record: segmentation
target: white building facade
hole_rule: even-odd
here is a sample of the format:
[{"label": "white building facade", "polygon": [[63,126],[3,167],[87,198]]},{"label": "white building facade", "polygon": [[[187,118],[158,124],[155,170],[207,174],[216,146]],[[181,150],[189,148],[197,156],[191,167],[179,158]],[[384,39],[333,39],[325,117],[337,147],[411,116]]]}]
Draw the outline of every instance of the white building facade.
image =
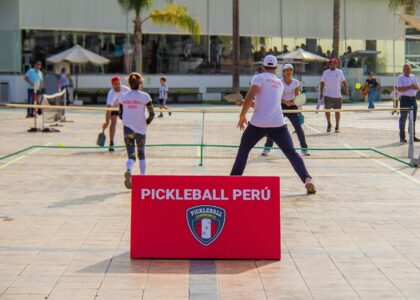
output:
[{"label": "white building facade", "polygon": [[[84,66],[79,82],[82,89],[106,88],[110,75],[127,73],[133,66],[132,46],[133,38],[132,13],[128,15],[120,8],[117,0],[0,0],[0,83],[8,84],[7,101],[22,102],[26,99],[22,74],[36,60],[41,60],[44,64],[44,73],[54,73],[53,67],[45,63],[47,57],[77,44],[110,59],[111,63],[102,69],[92,66]],[[143,71],[150,87],[157,87],[159,77],[164,73],[172,87],[186,88],[197,87],[207,99],[220,97],[210,92],[231,86],[232,48],[232,1],[220,0],[177,0],[176,3],[185,5],[191,14],[201,22],[200,42],[193,41],[189,35],[173,28],[155,25],[149,21],[144,24]],[[241,87],[247,86],[250,78],[256,71],[261,57],[269,53],[279,54],[300,47],[327,57],[332,47],[333,0],[240,0]],[[405,24],[398,20],[394,23],[394,12],[389,9],[387,0],[341,0],[340,56],[350,47],[352,51],[365,50],[375,50],[380,52],[378,56],[367,60],[364,71],[373,71],[382,75],[393,74],[393,36],[404,36],[406,32]],[[396,38],[396,63],[398,72],[407,58],[416,60],[419,47],[416,41],[409,42],[402,38]],[[322,68],[322,64],[309,64],[300,70],[307,85],[316,85]],[[168,1],[156,0],[151,10],[164,7]],[[148,16],[146,11],[141,17]]]}]

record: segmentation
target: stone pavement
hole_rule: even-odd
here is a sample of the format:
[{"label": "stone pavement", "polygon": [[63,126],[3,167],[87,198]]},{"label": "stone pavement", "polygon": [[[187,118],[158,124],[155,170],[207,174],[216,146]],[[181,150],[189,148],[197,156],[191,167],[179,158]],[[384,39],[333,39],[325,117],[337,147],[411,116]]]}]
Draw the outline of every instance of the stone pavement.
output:
[{"label": "stone pavement", "polygon": [[[261,299],[418,299],[420,292],[420,174],[417,170],[386,160],[308,160],[308,166],[316,181],[319,192],[314,196],[306,196],[302,185],[285,160],[266,161],[254,160],[249,163],[246,173],[254,175],[281,175],[282,261],[180,260],[130,260],[129,255],[129,241],[130,193],[123,188],[122,177],[125,161],[120,157],[114,159],[111,155],[76,157],[44,156],[33,153],[4,166],[5,162],[0,165],[0,299]],[[148,174],[228,174],[232,160],[207,160],[205,166],[198,167],[195,160],[175,160],[149,159]]]}]

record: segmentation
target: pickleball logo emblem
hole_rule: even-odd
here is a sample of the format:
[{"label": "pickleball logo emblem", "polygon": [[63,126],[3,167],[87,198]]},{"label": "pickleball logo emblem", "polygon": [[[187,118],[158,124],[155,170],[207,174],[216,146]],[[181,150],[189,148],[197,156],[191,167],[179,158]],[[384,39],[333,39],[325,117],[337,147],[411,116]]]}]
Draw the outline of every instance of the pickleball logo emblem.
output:
[{"label": "pickleball logo emblem", "polygon": [[216,206],[208,205],[202,205],[188,208],[186,212],[187,223],[190,231],[197,241],[201,243],[202,245],[207,246],[214,242],[219,236],[223,230],[226,218],[226,214],[225,209]]}]

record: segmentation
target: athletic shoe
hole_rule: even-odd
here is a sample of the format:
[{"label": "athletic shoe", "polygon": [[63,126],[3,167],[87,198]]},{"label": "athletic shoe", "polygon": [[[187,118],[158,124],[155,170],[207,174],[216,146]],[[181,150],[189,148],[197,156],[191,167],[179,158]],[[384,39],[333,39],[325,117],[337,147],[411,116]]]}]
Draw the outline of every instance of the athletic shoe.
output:
[{"label": "athletic shoe", "polygon": [[268,156],[268,155],[270,151],[270,149],[264,149],[262,153],[261,152],[261,156]]},{"label": "athletic shoe", "polygon": [[400,143],[407,143],[407,140],[405,139],[400,139]]},{"label": "athletic shoe", "polygon": [[172,112],[169,112],[169,116],[171,116]]},{"label": "athletic shoe", "polygon": [[414,142],[420,142],[420,139],[416,137],[414,137]]},{"label": "athletic shoe", "polygon": [[301,152],[302,156],[310,156],[310,152],[309,154],[308,150],[302,150]]},{"label": "athletic shoe", "polygon": [[340,133],[340,131],[339,127],[336,127],[335,129],[335,133]]},{"label": "athletic shoe", "polygon": [[307,191],[308,196],[310,194],[315,194],[316,192],[315,186],[312,179],[311,178],[307,178],[305,181],[305,187]]},{"label": "athletic shoe", "polygon": [[108,149],[110,152],[114,152],[115,151],[114,146],[113,142],[112,144],[111,142]]},{"label": "athletic shoe", "polygon": [[133,188],[132,187],[132,176],[130,172],[126,171],[124,175],[125,179],[124,183],[126,188],[129,189]]},{"label": "athletic shoe", "polygon": [[328,124],[327,129],[327,133],[331,132],[332,125],[330,124]]},{"label": "athletic shoe", "polygon": [[163,113],[159,113],[161,114],[157,117],[159,118],[162,118],[163,117]]}]

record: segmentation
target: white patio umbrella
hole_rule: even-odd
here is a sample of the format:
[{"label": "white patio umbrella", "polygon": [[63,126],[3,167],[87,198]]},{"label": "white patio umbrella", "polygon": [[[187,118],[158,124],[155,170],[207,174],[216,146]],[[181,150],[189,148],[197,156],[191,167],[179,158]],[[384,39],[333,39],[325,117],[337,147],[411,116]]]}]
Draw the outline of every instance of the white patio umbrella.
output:
[{"label": "white patio umbrella", "polygon": [[328,59],[313,53],[304,50],[300,48],[296,50],[291,52],[279,55],[276,57],[280,60],[287,61],[293,61],[298,60],[296,61],[311,62],[324,62],[328,61]]},{"label": "white patio umbrella", "polygon": [[[76,65],[80,65],[84,64],[91,63],[95,65],[100,65],[109,64],[110,60],[85,49],[79,45],[75,45],[75,46],[62,52],[47,58],[47,62],[56,63],[67,62]],[[78,76],[77,71],[76,73],[76,98],[77,100]]]}]

